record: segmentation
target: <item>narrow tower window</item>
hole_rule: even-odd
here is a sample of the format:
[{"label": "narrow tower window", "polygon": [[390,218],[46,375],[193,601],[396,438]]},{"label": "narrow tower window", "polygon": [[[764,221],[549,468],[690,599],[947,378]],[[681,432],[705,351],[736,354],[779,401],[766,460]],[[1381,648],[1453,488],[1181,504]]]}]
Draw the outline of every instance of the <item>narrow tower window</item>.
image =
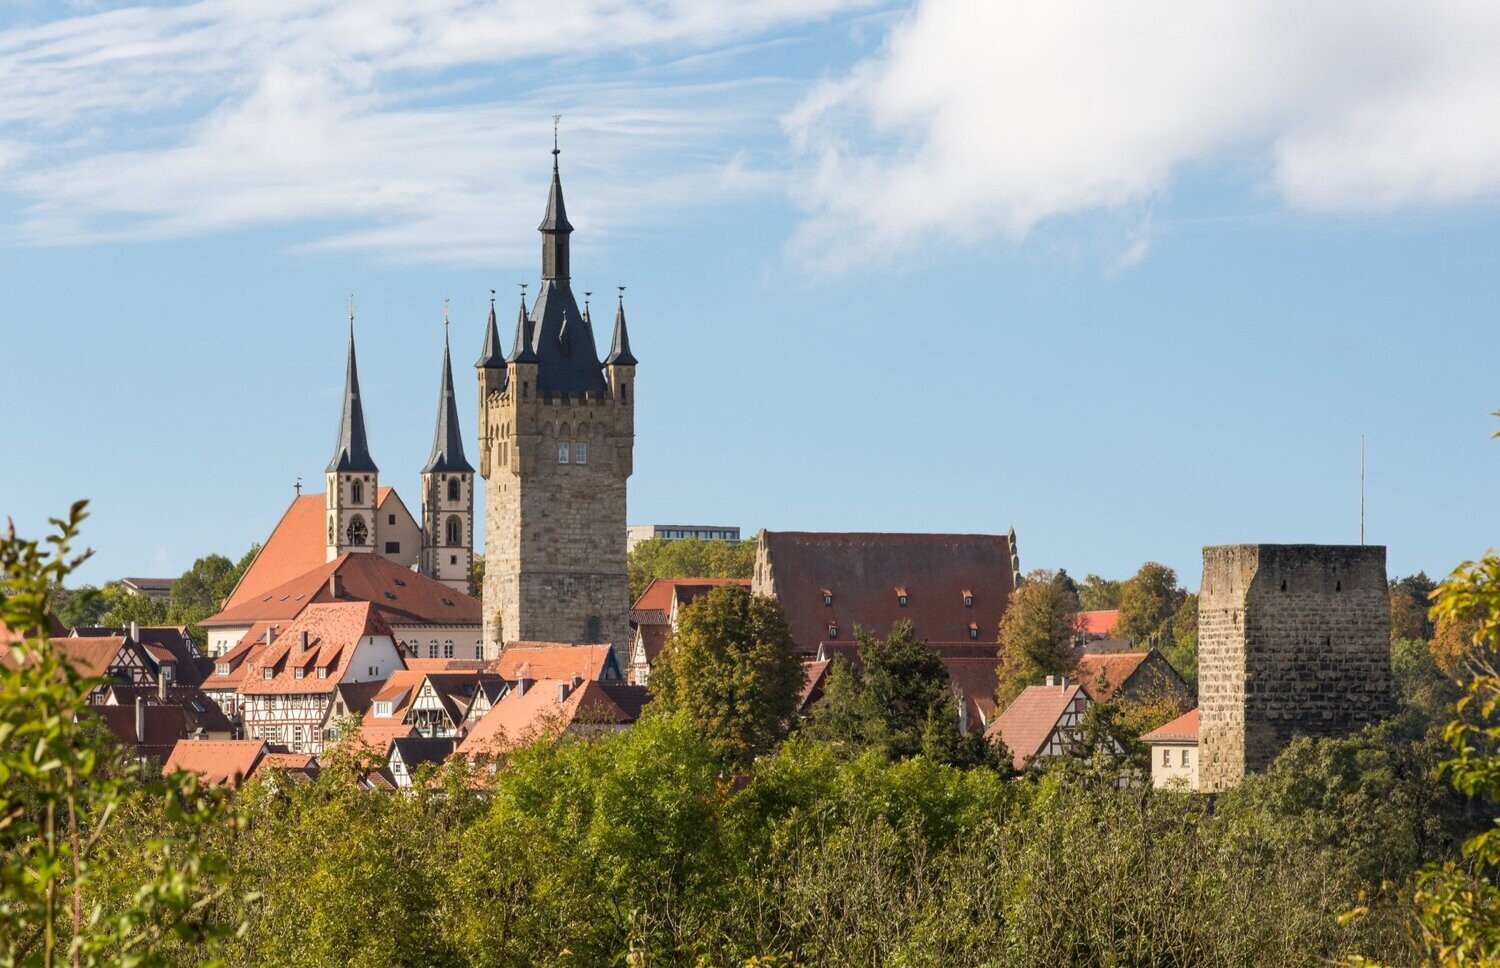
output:
[{"label": "narrow tower window", "polygon": [[558,444],[558,456],[557,460],[558,464],[563,465],[569,464],[570,460],[570,446],[566,441]]},{"label": "narrow tower window", "polygon": [[363,503],[363,486],[362,482],[356,480],[351,483],[351,502],[355,504],[359,504]]},{"label": "narrow tower window", "polygon": [[573,449],[574,459],[574,463],[582,465],[587,463],[587,442],[580,441],[575,443]]},{"label": "narrow tower window", "polygon": [[461,519],[457,516],[451,516],[447,519],[446,526],[446,544],[451,547],[458,547],[462,545],[461,536]]},{"label": "narrow tower window", "polygon": [[460,485],[457,478],[450,478],[448,482],[447,491],[448,500],[455,502],[460,500]]}]

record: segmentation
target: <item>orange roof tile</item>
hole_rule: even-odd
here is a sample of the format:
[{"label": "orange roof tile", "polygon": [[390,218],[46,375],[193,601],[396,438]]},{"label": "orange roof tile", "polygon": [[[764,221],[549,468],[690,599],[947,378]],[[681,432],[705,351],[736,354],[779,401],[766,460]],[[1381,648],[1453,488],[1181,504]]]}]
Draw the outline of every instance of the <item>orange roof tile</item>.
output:
[{"label": "orange roof tile", "polygon": [[1060,719],[1079,695],[1081,688],[1077,683],[1072,683],[1065,686],[1045,685],[1027,687],[985,731],[986,737],[1000,737],[1012,755],[1013,762],[1017,769],[1023,768],[1027,759],[1041,751]]},{"label": "orange roof tile", "polygon": [[[481,601],[374,553],[347,553],[331,562],[324,562],[306,572],[247,601],[240,602],[201,622],[204,627],[231,627],[262,622],[294,619],[308,604],[335,602],[368,602],[377,606],[385,620],[394,624],[478,625],[481,620]],[[339,588],[337,597],[330,586],[335,575]]]},{"label": "orange roof tile", "polygon": [[[144,666],[146,660],[141,646],[128,641],[124,636],[91,636],[87,637],[55,637],[50,639],[51,648],[79,674],[85,677],[94,678],[106,676],[122,651],[137,653]],[[0,666],[14,668],[16,664],[12,652],[7,648],[0,650]]]},{"label": "orange roof tile", "polygon": [[647,698],[647,688],[618,682],[586,681],[574,688],[570,680],[541,679],[522,692],[518,689],[512,690],[491,708],[459,745],[458,753],[471,759],[484,754],[500,754],[539,739],[556,738],[575,725],[619,726],[634,722]]},{"label": "orange roof tile", "polygon": [[799,698],[798,713],[804,715],[810,712],[812,705],[822,698],[829,668],[832,660],[805,659],[803,663],[805,678]]},{"label": "orange roof tile", "polygon": [[659,611],[664,615],[670,614],[674,603],[680,601],[685,604],[705,594],[713,587],[725,585],[737,585],[749,589],[752,583],[750,579],[685,577],[681,578],[654,578],[633,605],[632,610]]},{"label": "orange roof tile", "polygon": [[1119,617],[1119,609],[1082,611],[1076,613],[1076,626],[1079,632],[1086,634],[1107,637],[1111,635]]},{"label": "orange roof tile", "polygon": [[516,642],[506,645],[494,665],[494,670],[503,678],[514,681],[524,677],[535,680],[546,679],[568,680],[577,675],[587,680],[599,679],[610,668],[612,649],[609,644],[573,645],[557,643]]},{"label": "orange roof tile", "polygon": [[1199,734],[1199,709],[1197,707],[1157,729],[1142,736],[1141,741],[1149,743],[1197,743]]},{"label": "orange roof tile", "polygon": [[204,782],[211,785],[237,785],[240,780],[251,775],[262,756],[267,752],[267,745],[261,740],[185,740],[177,741],[163,768],[163,775],[169,775],[178,770],[198,773]]},{"label": "orange roof tile", "polygon": [[326,562],[325,496],[321,494],[302,494],[293,500],[223,605],[226,611],[254,600],[268,591]]},{"label": "orange roof tile", "polygon": [[[367,602],[310,605],[266,646],[254,652],[244,663],[239,692],[244,695],[303,693],[331,693],[346,674],[355,648],[361,637],[392,634],[374,606]],[[318,667],[328,669],[325,679],[317,676]],[[307,649],[302,649],[303,632],[307,634]],[[264,675],[267,668],[273,672],[269,679]]]}]

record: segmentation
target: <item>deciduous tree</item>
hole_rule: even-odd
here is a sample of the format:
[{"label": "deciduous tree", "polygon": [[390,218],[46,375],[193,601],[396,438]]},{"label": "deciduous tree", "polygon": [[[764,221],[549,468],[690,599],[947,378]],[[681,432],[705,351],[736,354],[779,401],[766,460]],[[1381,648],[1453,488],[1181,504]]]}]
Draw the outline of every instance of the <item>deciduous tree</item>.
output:
[{"label": "deciduous tree", "polygon": [[671,540],[652,538],[637,543],[627,556],[627,571],[632,601],[640,595],[653,578],[709,577],[716,578],[750,578],[753,572],[756,550],[755,541],[735,542],[689,538]]},{"label": "deciduous tree", "polygon": [[1122,586],[1119,605],[1120,615],[1115,630],[1115,636],[1129,639],[1143,647],[1149,644],[1163,646],[1170,642],[1171,633],[1170,622],[1183,603],[1186,593],[1178,585],[1175,570],[1155,562],[1146,562],[1137,573]]},{"label": "deciduous tree", "polygon": [[1041,682],[1049,675],[1067,675],[1075,664],[1072,644],[1076,629],[1076,614],[1066,590],[1054,582],[1049,572],[1032,572],[1012,596],[999,628],[998,700],[1002,709],[1027,686]]}]

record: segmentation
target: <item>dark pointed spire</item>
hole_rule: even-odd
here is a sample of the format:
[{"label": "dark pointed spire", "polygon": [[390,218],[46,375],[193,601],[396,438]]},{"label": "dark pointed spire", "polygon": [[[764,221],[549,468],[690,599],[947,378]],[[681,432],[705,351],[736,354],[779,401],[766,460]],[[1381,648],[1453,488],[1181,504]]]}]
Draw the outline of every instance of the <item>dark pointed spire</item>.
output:
[{"label": "dark pointed spire", "polygon": [[525,295],[523,289],[517,320],[515,337],[512,350],[506,362],[511,363],[538,363],[537,355],[531,344],[531,328],[525,301]]},{"label": "dark pointed spire", "polygon": [[505,366],[505,358],[501,348],[501,343],[498,331],[493,290],[492,294],[489,313],[487,321],[485,341],[481,355],[474,367],[478,368],[499,368]]},{"label": "dark pointed spire", "polygon": [[378,469],[369,453],[359,388],[353,325],[353,314],[351,309],[348,353],[343,408],[334,457],[327,468],[327,472],[360,472],[377,473]]},{"label": "dark pointed spire", "polygon": [[624,365],[633,366],[638,365],[635,357],[631,353],[623,305],[623,286],[621,290],[615,321],[612,345],[610,353],[605,361],[605,366],[616,365]]},{"label": "dark pointed spire", "polygon": [[[439,406],[431,455],[422,473],[444,472],[449,473],[473,473],[473,468],[467,461],[464,454],[453,384],[446,324]],[[493,327],[493,310],[490,321]]]},{"label": "dark pointed spire", "polygon": [[556,129],[554,129],[554,161],[546,211],[538,230],[543,234],[543,256],[542,279],[568,279],[570,274],[569,257],[569,237],[573,229],[567,218],[560,181],[558,158],[560,151],[556,145]]}]

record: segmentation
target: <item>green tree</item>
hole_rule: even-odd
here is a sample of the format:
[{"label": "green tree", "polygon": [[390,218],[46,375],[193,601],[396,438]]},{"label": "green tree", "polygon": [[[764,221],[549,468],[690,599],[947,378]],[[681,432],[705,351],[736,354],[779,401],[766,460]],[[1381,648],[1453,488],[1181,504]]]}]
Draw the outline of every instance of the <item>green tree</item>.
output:
[{"label": "green tree", "polygon": [[1196,688],[1198,668],[1198,595],[1193,592],[1185,595],[1180,606],[1172,617],[1170,631],[1170,643],[1163,651],[1164,656],[1184,679],[1190,688]]},{"label": "green tree", "polygon": [[750,578],[753,573],[757,545],[755,541],[736,542],[690,538],[672,540],[653,538],[638,542],[627,555],[627,571],[632,602],[640,595],[654,578],[710,577],[715,578]]},{"label": "green tree", "polygon": [[57,588],[53,593],[54,613],[61,624],[67,629],[100,625],[109,603],[103,599],[100,589],[91,585],[83,585],[75,589]]},{"label": "green tree", "polygon": [[1392,639],[1413,639],[1430,640],[1434,633],[1434,627],[1428,616],[1429,600],[1437,586],[1424,572],[1390,580]]},{"label": "green tree", "polygon": [[1003,708],[1028,686],[1042,682],[1047,675],[1068,675],[1076,664],[1072,644],[1076,629],[1076,615],[1066,589],[1053,582],[1050,572],[1034,571],[1013,595],[1000,624],[997,700]]},{"label": "green tree", "polygon": [[654,704],[669,712],[680,712],[701,729],[718,756],[732,766],[745,767],[756,755],[770,750],[789,729],[805,679],[803,664],[796,654],[781,606],[774,598],[750,595],[743,587],[728,585],[712,589],[709,594],[681,610],[675,627],[652,673],[650,683]]},{"label": "green tree", "polygon": [[121,582],[111,582],[106,584],[99,594],[99,601],[103,604],[104,609],[96,624],[112,627],[126,627],[132,622],[145,626],[165,624],[168,620],[169,610],[167,603],[130,591]]},{"label": "green tree", "polygon": [[167,620],[174,624],[187,626],[198,641],[204,641],[203,632],[197,623],[219,611],[241,577],[253,561],[259,550],[259,545],[254,545],[236,562],[215,553],[198,559],[174,583],[167,605]]},{"label": "green tree", "polygon": [[1072,577],[1068,575],[1065,569],[1059,568],[1051,579],[1062,588],[1070,600],[1074,611],[1082,610],[1079,587]]},{"label": "green tree", "polygon": [[1121,589],[1119,609],[1120,615],[1115,630],[1116,637],[1129,639],[1142,648],[1152,645],[1164,648],[1171,642],[1171,622],[1184,600],[1187,593],[1178,586],[1176,573],[1173,569],[1155,562],[1147,562],[1133,577],[1125,582]]},{"label": "green tree", "polygon": [[[79,501],[44,543],[19,538],[11,526],[0,543],[0,628],[12,632],[0,684],[0,864],[0,960],[7,964],[164,964],[163,951],[176,941],[194,939],[200,960],[212,953],[210,945],[234,933],[234,926],[210,923],[203,913],[225,893],[213,883],[225,871],[223,857],[203,850],[203,839],[216,825],[234,822],[222,798],[199,789],[195,778],[178,774],[161,781],[136,775],[115,741],[96,726],[87,698],[100,681],[83,676],[53,648],[48,636],[52,593],[87,555],[71,555],[86,505]],[[119,829],[119,813],[143,792],[153,797],[167,823],[145,835],[132,831],[130,851],[135,876],[122,883],[120,858],[107,853],[105,837]],[[96,902],[100,891],[112,884],[129,902],[110,911]]]},{"label": "green tree", "polygon": [[1080,610],[1090,611],[1115,609],[1119,607],[1122,585],[1121,581],[1105,579],[1095,574],[1088,574],[1077,588],[1077,593]]}]

